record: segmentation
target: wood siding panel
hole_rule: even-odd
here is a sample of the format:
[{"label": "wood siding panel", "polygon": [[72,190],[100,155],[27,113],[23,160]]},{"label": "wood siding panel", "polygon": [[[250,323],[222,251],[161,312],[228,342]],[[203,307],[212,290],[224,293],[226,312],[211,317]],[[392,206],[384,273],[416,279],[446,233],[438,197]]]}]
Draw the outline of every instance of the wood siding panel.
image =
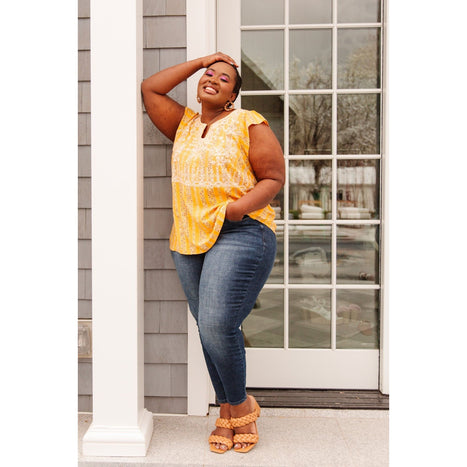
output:
[{"label": "wood siding panel", "polygon": [[166,15],[166,0],[143,0],[143,16],[161,16]]},{"label": "wood siding panel", "polygon": [[148,270],[153,269],[176,269],[169,249],[169,240],[156,240],[146,239],[144,243],[144,268]]},{"label": "wood siding panel", "polygon": [[78,81],[90,81],[90,64],[91,60],[90,51],[78,51]]},{"label": "wood siding panel", "polygon": [[78,398],[78,411],[81,412],[92,412],[92,396],[88,395],[79,395]]},{"label": "wood siding panel", "polygon": [[188,333],[187,323],[188,325],[187,314],[187,303],[184,299],[183,301],[169,301],[161,303],[160,314],[160,333]]},{"label": "wood siding panel", "polygon": [[172,202],[171,181],[170,177],[152,177],[144,179],[144,207],[149,208],[171,208]]},{"label": "wood siding panel", "polygon": [[152,364],[146,363],[144,370],[144,392],[145,396],[163,396],[170,397],[174,395],[171,392],[171,365],[165,364]]},{"label": "wood siding panel", "polygon": [[78,208],[78,240],[84,239],[91,240],[92,233],[91,222],[91,209],[82,209]]},{"label": "wood siding panel", "polygon": [[143,77],[144,79],[150,76],[160,70],[160,49],[145,49],[143,52]]},{"label": "wood siding panel", "polygon": [[92,319],[92,301],[90,300],[78,300],[78,318],[81,319]]},{"label": "wood siding panel", "polygon": [[78,208],[86,208],[91,209],[91,178],[83,177],[78,178]]},{"label": "wood siding panel", "polygon": [[167,164],[168,160],[167,153],[167,145],[145,145],[144,150],[144,177],[162,177],[168,175],[168,169]]},{"label": "wood siding panel", "polygon": [[145,209],[144,220],[144,239],[167,239],[169,238],[173,222],[173,215],[171,209]]},{"label": "wood siding panel", "polygon": [[91,145],[91,113],[78,113],[78,145]]},{"label": "wood siding panel", "polygon": [[90,82],[83,81],[78,83],[78,113],[90,113],[91,109]]},{"label": "wood siding panel", "polygon": [[88,395],[92,394],[92,363],[88,362],[78,362],[78,393],[81,395]]},{"label": "wood siding panel", "polygon": [[145,396],[168,397],[187,397],[187,364],[145,364]]},{"label": "wood siding panel", "polygon": [[145,354],[145,363],[187,363],[187,339],[185,335],[181,334],[145,334],[144,350]]},{"label": "wood siding panel", "polygon": [[78,18],[78,50],[90,50],[90,18]]},{"label": "wood siding panel", "polygon": [[171,144],[172,142],[157,129],[148,116],[145,112],[143,115],[143,124],[144,138],[145,144],[155,145],[164,144]]},{"label": "wood siding panel", "polygon": [[78,18],[89,18],[90,16],[90,0],[78,0]]},{"label": "wood siding panel", "polygon": [[92,257],[91,240],[78,240],[78,269],[92,269]]},{"label": "wood siding panel", "polygon": [[153,333],[160,333],[160,311],[161,301],[145,301],[144,308],[144,332],[148,334]]},{"label": "wood siding panel", "polygon": [[185,300],[185,296],[177,274],[175,270],[145,270],[145,300],[153,300],[174,301]]},{"label": "wood siding panel", "polygon": [[143,37],[144,48],[163,48],[186,47],[186,21],[184,16],[154,16],[152,17],[145,17],[143,21],[144,28]]},{"label": "wood siding panel", "polygon": [[91,300],[92,298],[92,270],[88,269],[79,269],[78,272],[78,299]]},{"label": "wood siding panel", "polygon": [[150,411],[155,413],[187,414],[187,397],[180,398],[170,397],[145,397],[145,407]]},{"label": "wood siding panel", "polygon": [[91,177],[91,146],[78,146],[78,177]]},{"label": "wood siding panel", "polygon": [[166,14],[169,15],[185,15],[186,13],[186,0],[166,0]]}]

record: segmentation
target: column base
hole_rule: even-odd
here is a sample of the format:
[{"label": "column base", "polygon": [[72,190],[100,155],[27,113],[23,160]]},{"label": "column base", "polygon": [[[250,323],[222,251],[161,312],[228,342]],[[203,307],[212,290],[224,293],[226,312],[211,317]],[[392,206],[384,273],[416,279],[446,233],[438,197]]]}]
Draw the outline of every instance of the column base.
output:
[{"label": "column base", "polygon": [[96,425],[92,423],[83,438],[83,443],[82,447],[84,456],[104,456],[109,457],[113,456],[122,457],[145,457],[152,436],[153,428],[153,414],[144,408],[138,426],[116,426]]}]

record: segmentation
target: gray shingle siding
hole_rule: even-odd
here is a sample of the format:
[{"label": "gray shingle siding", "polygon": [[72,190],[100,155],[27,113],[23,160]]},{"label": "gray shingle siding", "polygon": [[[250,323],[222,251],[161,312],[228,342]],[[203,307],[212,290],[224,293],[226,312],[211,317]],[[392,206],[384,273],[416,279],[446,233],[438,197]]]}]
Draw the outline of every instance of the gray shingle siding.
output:
[{"label": "gray shingle siding", "polygon": [[[172,143],[154,127],[145,112],[143,117],[144,145],[144,233],[145,303],[144,313],[145,333],[145,404],[149,411],[164,413],[187,413],[187,305],[170,253],[168,240],[173,220],[171,208],[170,159]],[[91,133],[90,120],[91,104],[90,81],[90,0],[79,0],[78,5],[78,226],[78,318],[92,319],[91,281],[92,277],[91,172]],[[143,77],[147,77],[163,68],[179,63],[186,59],[186,49],[185,0],[143,0]],[[78,364],[78,410],[83,411],[92,411],[92,362],[87,360]],[[186,105],[186,86],[184,82],[169,94],[182,104]]]}]

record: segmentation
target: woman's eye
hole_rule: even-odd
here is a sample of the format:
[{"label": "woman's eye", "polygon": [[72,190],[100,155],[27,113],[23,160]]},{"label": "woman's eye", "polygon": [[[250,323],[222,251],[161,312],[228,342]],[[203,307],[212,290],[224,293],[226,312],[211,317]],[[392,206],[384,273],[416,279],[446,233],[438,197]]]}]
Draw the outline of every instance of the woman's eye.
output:
[{"label": "woman's eye", "polygon": [[213,73],[209,71],[207,71],[206,74],[207,76],[212,77],[213,75]]},{"label": "woman's eye", "polygon": [[226,83],[230,82],[229,81],[227,78],[223,77],[219,78],[222,79],[220,80]]}]

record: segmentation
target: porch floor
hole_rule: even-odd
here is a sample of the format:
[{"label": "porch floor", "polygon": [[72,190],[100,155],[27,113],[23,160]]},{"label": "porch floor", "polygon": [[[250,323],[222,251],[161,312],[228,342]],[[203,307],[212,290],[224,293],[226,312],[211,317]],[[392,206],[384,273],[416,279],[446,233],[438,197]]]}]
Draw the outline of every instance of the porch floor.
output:
[{"label": "porch floor", "polygon": [[269,408],[262,408],[261,415],[257,422],[260,439],[258,445],[250,452],[246,454],[237,453],[231,450],[221,455],[210,452],[207,441],[218,415],[218,408],[211,407],[209,415],[205,417],[177,415],[166,415],[154,414],[154,429],[152,439],[146,457],[83,457],[82,452],[82,437],[92,421],[92,414],[79,414],[79,456],[78,465],[84,467],[113,467],[162,465],[166,467],[185,466],[272,466],[363,467],[383,467],[389,465],[389,414],[388,410],[299,409]]}]

